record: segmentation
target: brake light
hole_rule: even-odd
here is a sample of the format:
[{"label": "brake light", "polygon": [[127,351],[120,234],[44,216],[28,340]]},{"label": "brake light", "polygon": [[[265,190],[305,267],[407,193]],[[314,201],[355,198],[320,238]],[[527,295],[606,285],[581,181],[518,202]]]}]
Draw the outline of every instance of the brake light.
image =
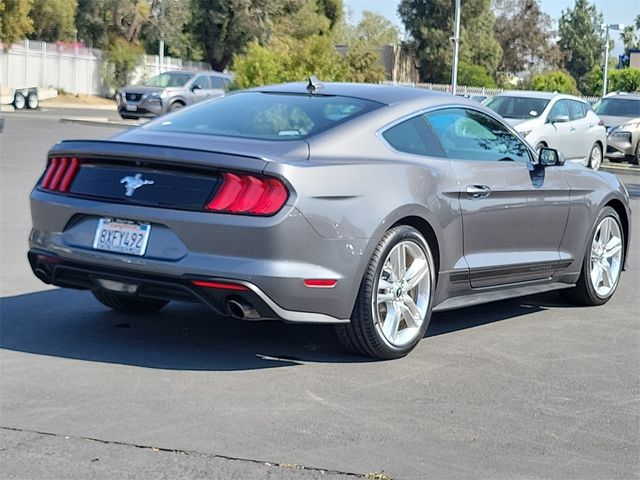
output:
[{"label": "brake light", "polygon": [[80,167],[80,163],[77,158],[56,158],[51,159],[40,186],[42,189],[61,192],[67,192],[69,189]]},{"label": "brake light", "polygon": [[211,201],[206,205],[206,209],[217,212],[268,216],[276,213],[284,206],[289,194],[288,190],[280,180],[273,178],[267,178],[251,175],[226,172],[222,176],[222,185]]}]

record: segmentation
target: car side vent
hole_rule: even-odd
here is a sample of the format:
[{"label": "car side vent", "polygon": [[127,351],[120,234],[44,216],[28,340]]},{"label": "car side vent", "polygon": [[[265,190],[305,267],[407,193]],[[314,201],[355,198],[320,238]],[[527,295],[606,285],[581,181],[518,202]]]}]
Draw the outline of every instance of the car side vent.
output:
[{"label": "car side vent", "polygon": [[223,213],[250,215],[269,216],[278,212],[284,205],[288,198],[289,193],[286,187],[279,179],[259,177],[252,175],[227,172],[222,174],[223,182],[213,198],[206,206],[207,210]]},{"label": "car side vent", "polygon": [[51,160],[40,185],[42,189],[61,192],[67,192],[69,189],[80,167],[80,163],[77,158],[55,157],[51,159]]}]

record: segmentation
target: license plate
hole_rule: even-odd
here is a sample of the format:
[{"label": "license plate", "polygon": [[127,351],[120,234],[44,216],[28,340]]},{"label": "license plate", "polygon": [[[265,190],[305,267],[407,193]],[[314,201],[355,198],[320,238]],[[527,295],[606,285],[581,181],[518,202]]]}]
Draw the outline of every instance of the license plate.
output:
[{"label": "license plate", "polygon": [[125,105],[125,109],[128,111],[137,111],[137,106],[135,105]]},{"label": "license plate", "polygon": [[94,249],[140,256],[144,255],[147,247],[151,226],[147,224],[105,218],[101,218],[98,223],[93,244]]}]

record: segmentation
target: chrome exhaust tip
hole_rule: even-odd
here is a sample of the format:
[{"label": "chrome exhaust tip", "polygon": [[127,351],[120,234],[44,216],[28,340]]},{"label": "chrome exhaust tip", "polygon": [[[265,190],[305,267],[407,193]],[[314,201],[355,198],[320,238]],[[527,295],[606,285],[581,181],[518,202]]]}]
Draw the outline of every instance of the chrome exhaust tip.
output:
[{"label": "chrome exhaust tip", "polygon": [[227,310],[231,316],[242,319],[251,320],[255,320],[260,318],[258,311],[249,303],[241,299],[236,299],[235,298],[227,300],[226,305]]}]

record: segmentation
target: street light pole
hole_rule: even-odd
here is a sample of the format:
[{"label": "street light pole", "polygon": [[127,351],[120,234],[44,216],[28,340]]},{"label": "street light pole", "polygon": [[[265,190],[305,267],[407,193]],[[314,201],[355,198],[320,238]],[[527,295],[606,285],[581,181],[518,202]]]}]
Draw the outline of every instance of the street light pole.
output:
[{"label": "street light pole", "polygon": [[602,97],[605,97],[607,93],[608,65],[609,55],[609,43],[610,39],[609,34],[609,25],[606,25],[605,30],[605,50],[604,55],[603,86]]},{"label": "street light pole", "polygon": [[603,98],[607,93],[608,73],[609,49],[610,36],[609,29],[620,31],[624,29],[624,24],[607,24],[605,27],[605,50],[604,55],[603,78],[603,87],[602,94]]},{"label": "street light pole", "polygon": [[452,94],[456,96],[457,90],[457,80],[458,64],[459,52],[460,30],[460,20],[461,0],[456,0],[455,7],[455,22],[454,37],[451,38],[454,43],[452,65],[452,72],[451,76],[452,80]]},{"label": "street light pole", "polygon": [[165,48],[164,35],[164,12],[165,14],[164,5],[164,0],[160,0],[160,6],[159,25],[160,35],[158,55],[159,57],[159,74],[161,74],[163,70],[164,62],[164,52]]}]

